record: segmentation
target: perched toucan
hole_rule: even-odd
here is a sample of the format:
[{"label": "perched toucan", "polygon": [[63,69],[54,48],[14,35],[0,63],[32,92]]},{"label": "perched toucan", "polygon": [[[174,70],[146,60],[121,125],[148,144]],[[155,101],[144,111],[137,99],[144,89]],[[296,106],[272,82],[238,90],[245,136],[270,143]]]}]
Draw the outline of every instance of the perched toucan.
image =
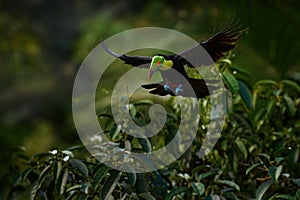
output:
[{"label": "perched toucan", "polygon": [[[174,54],[166,55],[158,54],[152,57],[150,56],[131,56],[123,54],[118,54],[109,49],[103,41],[102,44],[103,48],[110,54],[120,59],[131,66],[136,67],[145,68],[145,67],[149,68],[148,79],[149,81],[154,73],[160,71],[163,79],[163,81],[158,83],[142,85],[143,88],[150,90],[150,93],[162,96],[168,95],[168,94],[173,96],[177,95],[189,97],[194,97],[195,93],[197,98],[203,98],[209,95],[209,92],[218,88],[212,85],[206,85],[218,82],[213,80],[209,81],[205,81],[202,79],[198,79],[190,78],[185,70],[184,65],[192,68],[211,65],[223,57],[225,52],[232,50],[236,46],[236,42],[241,36],[244,31],[235,26],[230,26],[217,33],[207,40],[199,42],[199,44],[179,54],[180,55]],[[198,52],[197,49],[203,49],[210,55],[211,59],[198,59],[192,64],[186,58],[192,54]],[[189,89],[185,90],[185,89],[189,84],[194,92]],[[178,73],[176,74],[175,69]]]}]

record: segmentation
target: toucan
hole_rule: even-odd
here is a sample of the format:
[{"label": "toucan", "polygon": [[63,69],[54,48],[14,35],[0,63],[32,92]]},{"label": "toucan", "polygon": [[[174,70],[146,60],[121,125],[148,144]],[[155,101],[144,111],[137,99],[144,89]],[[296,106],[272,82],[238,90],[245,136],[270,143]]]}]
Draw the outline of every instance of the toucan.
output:
[{"label": "toucan", "polygon": [[[203,98],[209,95],[211,91],[218,89],[218,86],[211,85],[219,81],[215,80],[207,80],[190,78],[185,70],[184,65],[193,68],[212,65],[226,54],[225,53],[235,48],[236,42],[241,36],[244,31],[238,26],[227,26],[220,31],[214,34],[209,39],[200,42],[195,46],[179,54],[168,54],[170,55],[159,54],[152,56],[132,56],[123,54],[119,54],[113,51],[103,42],[101,44],[104,49],[110,54],[115,57],[134,67],[149,68],[148,76],[148,80],[151,80],[153,74],[159,71],[164,81],[156,83],[143,85],[141,86],[148,90],[152,94],[163,96],[167,95],[176,96]],[[208,53],[211,59],[201,59],[202,56],[194,55],[204,50]]]}]

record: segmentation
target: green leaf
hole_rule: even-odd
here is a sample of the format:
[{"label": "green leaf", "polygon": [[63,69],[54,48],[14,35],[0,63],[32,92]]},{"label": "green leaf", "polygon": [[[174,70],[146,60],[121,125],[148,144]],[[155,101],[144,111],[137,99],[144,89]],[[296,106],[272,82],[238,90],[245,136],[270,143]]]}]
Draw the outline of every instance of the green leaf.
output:
[{"label": "green leaf", "polygon": [[[70,147],[65,151],[69,151],[80,150],[84,149],[86,148],[82,145],[78,145]],[[64,152],[64,151],[63,150],[63,152]]]},{"label": "green leaf", "polygon": [[34,200],[38,190],[39,190],[41,186],[45,180],[48,174],[47,173],[51,166],[52,165],[48,165],[48,166],[44,168],[44,169],[41,173],[38,179],[33,185],[31,192],[30,199],[33,200]]},{"label": "green leaf", "polygon": [[65,191],[67,193],[71,191],[76,190],[81,188],[81,184],[77,184],[79,185],[75,185],[69,188]]},{"label": "green leaf", "polygon": [[205,178],[209,176],[211,176],[219,173],[217,172],[219,171],[209,171],[204,173],[203,173],[198,176],[198,181],[200,181]]},{"label": "green leaf", "polygon": [[96,172],[93,178],[92,185],[95,191],[96,190],[97,190],[98,187],[101,181],[107,174],[109,170],[109,166],[108,168],[106,165],[104,165],[100,167]]},{"label": "green leaf", "polygon": [[262,164],[261,163],[257,163],[253,165],[248,168],[247,167],[246,174],[247,176],[249,172],[255,169],[260,166],[262,166]]},{"label": "green leaf", "polygon": [[193,168],[192,172],[192,176],[193,176],[197,173],[203,170],[204,169],[208,169],[211,167],[208,165],[200,165],[198,166],[194,168]]},{"label": "green leaf", "polygon": [[63,178],[61,174],[62,174],[62,161],[55,161],[54,163],[53,161],[52,167],[52,171],[55,178],[55,188],[58,194],[59,192],[60,194],[61,189],[61,185],[62,179]]},{"label": "green leaf", "polygon": [[33,167],[29,167],[31,168],[28,168],[22,172],[21,176],[21,180],[24,181],[25,181],[27,177],[30,173],[31,172],[35,169]]},{"label": "green leaf", "polygon": [[187,187],[178,187],[178,188],[176,187],[174,188],[166,195],[165,200],[170,200],[175,196],[187,190],[189,188]]},{"label": "green leaf", "polygon": [[238,185],[232,181],[226,180],[217,180],[216,183],[219,184],[223,184],[231,187],[238,191],[240,191],[240,189]]},{"label": "green leaf", "polygon": [[67,150],[63,150],[62,153],[70,157],[70,158],[74,158],[74,155],[71,151]]},{"label": "green leaf", "polygon": [[274,108],[273,110],[275,103],[278,101],[274,98],[272,99],[270,99],[267,104],[266,111],[266,113],[269,117],[271,115],[274,110]]},{"label": "green leaf", "polygon": [[237,196],[236,196],[234,192],[227,192],[223,195],[229,199],[234,200],[239,200]]},{"label": "green leaf", "polygon": [[143,149],[148,153],[152,151],[152,147],[150,142],[148,138],[138,138],[138,140]]},{"label": "green leaf", "polygon": [[203,183],[199,182],[192,182],[191,185],[193,189],[198,195],[202,195],[205,191],[205,185]]},{"label": "green leaf", "polygon": [[88,169],[86,165],[81,161],[77,159],[72,159],[71,158],[70,163],[80,174],[86,178],[88,178]]},{"label": "green leaf", "polygon": [[130,104],[129,105],[129,109],[130,115],[131,117],[135,117],[137,112],[135,106],[136,105]]},{"label": "green leaf", "polygon": [[300,186],[300,178],[296,178],[298,179],[293,179],[293,181],[299,188]]},{"label": "green leaf", "polygon": [[224,71],[226,72],[223,72],[222,77],[225,83],[229,89],[232,93],[237,94],[239,91],[239,85],[237,80],[232,73],[228,71]]},{"label": "green leaf", "polygon": [[281,82],[285,85],[289,87],[294,89],[299,95],[300,93],[300,87],[296,82],[289,80],[282,80]]},{"label": "green leaf", "polygon": [[270,155],[269,155],[265,153],[259,153],[256,155],[261,156],[265,158],[269,161],[270,161]]},{"label": "green leaf", "polygon": [[139,100],[141,101],[134,102],[135,107],[136,106],[147,105],[152,105],[155,103],[151,100]]},{"label": "green leaf", "polygon": [[42,180],[44,180],[44,178],[47,174],[48,170],[50,169],[51,165],[49,165],[45,167],[39,176],[38,180],[38,184],[41,184]]},{"label": "green leaf", "polygon": [[121,130],[121,126],[119,125],[113,125],[113,126],[110,131],[110,136],[111,140],[114,140],[119,134]]},{"label": "green leaf", "polygon": [[232,65],[232,64],[231,60],[227,59],[228,58],[224,58],[222,59],[221,59],[217,62],[227,63],[225,64],[231,65]]},{"label": "green leaf", "polygon": [[261,200],[264,194],[273,183],[273,179],[270,179],[264,182],[257,188],[256,193],[256,200]]},{"label": "green leaf", "polygon": [[248,87],[247,87],[245,83],[239,80],[238,79],[239,89],[239,93],[243,101],[247,107],[248,109],[252,109],[252,100],[253,102],[252,94]]},{"label": "green leaf", "polygon": [[289,195],[283,194],[278,194],[280,195],[276,195],[276,198],[284,199],[291,200],[295,200],[295,197]]},{"label": "green leaf", "polygon": [[140,193],[142,194],[138,194],[138,196],[144,198],[142,199],[151,200],[155,200],[157,199],[150,194],[146,193]]},{"label": "green leaf", "polygon": [[120,172],[116,170],[112,170],[110,173],[110,175],[106,180],[103,185],[102,188],[100,196],[100,200],[105,200],[108,195],[111,194],[111,193],[115,187],[117,183],[120,178],[121,173]]},{"label": "green leaf", "polygon": [[284,101],[286,105],[289,116],[292,117],[295,115],[297,110],[295,102],[292,100],[292,98],[287,95],[284,95]]},{"label": "green leaf", "polygon": [[60,161],[56,161],[54,162],[53,162],[52,166],[52,170],[55,177],[56,182],[59,178],[62,172],[62,162]]},{"label": "green leaf", "polygon": [[59,194],[62,195],[63,194],[65,190],[65,186],[66,186],[69,174],[68,175],[68,170],[65,170],[64,174],[63,174],[61,183],[60,184]]},{"label": "green leaf", "polygon": [[299,200],[300,198],[300,190],[299,188],[296,192],[296,196]]},{"label": "green leaf", "polygon": [[80,189],[83,193],[88,194],[88,190],[91,185],[89,182],[88,182],[81,184],[81,185]]},{"label": "green leaf", "polygon": [[244,74],[245,75],[249,77],[250,77],[250,76],[249,72],[242,68],[237,66],[229,66],[229,69],[233,70],[231,71],[236,71],[238,73]]},{"label": "green leaf", "polygon": [[275,162],[279,163],[278,164],[286,158],[283,157],[276,157],[275,160]]},{"label": "green leaf", "polygon": [[244,159],[247,159],[248,153],[247,155],[247,150],[244,144],[240,139],[236,139],[235,142],[236,146],[237,144],[238,149],[242,154]]},{"label": "green leaf", "polygon": [[275,166],[273,166],[269,167],[269,173],[272,178],[276,183],[282,171],[282,165],[281,165],[277,167]]},{"label": "green leaf", "polygon": [[88,200],[89,199],[89,195],[82,193],[77,197],[77,199],[75,200]]},{"label": "green leaf", "polygon": [[136,182],[137,178],[136,173],[131,173],[127,172],[127,174],[128,180],[131,186],[134,186]]},{"label": "green leaf", "polygon": [[273,80],[265,79],[266,80],[261,80],[256,82],[255,85],[255,86],[260,85],[272,85],[277,87],[277,82]]},{"label": "green leaf", "polygon": [[30,193],[30,200],[34,200],[37,192],[39,188],[39,183],[37,182],[36,181],[33,185],[33,186]]}]

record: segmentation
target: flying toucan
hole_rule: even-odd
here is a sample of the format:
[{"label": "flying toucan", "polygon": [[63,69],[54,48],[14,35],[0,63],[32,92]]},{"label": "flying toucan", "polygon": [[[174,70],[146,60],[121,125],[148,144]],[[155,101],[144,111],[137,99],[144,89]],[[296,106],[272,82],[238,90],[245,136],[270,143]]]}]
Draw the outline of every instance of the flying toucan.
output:
[{"label": "flying toucan", "polygon": [[[125,62],[125,63],[134,67],[145,68],[149,68],[148,79],[150,81],[154,73],[160,71],[163,81],[158,83],[142,85],[143,88],[148,89],[150,93],[162,96],[169,95],[175,96],[179,95],[181,96],[203,98],[209,95],[209,91],[213,91],[219,88],[212,85],[206,85],[219,82],[215,80],[207,80],[190,78],[184,68],[185,65],[192,68],[211,65],[223,57],[226,52],[231,50],[236,46],[236,42],[241,36],[244,31],[235,26],[228,26],[211,37],[207,40],[199,42],[197,45],[179,54],[172,54],[168,55],[158,54],[152,57],[150,56],[131,56],[123,54],[119,54],[113,51],[103,42],[101,44],[104,49],[111,55],[120,59]],[[212,59],[199,59],[199,55],[194,55],[204,49]]]}]

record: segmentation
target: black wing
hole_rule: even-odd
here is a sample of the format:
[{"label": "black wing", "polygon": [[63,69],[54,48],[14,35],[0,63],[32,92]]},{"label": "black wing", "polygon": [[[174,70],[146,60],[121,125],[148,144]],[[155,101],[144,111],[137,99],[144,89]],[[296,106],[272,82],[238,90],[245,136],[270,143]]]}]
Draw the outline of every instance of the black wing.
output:
[{"label": "black wing", "polygon": [[[239,28],[239,26],[233,25],[234,26],[229,26],[225,28],[221,31],[213,35],[212,37],[205,41],[200,42],[199,44],[185,51],[180,54],[182,64],[186,64],[190,67],[208,66],[213,64],[217,61],[224,56],[225,53],[235,48],[236,42],[241,36],[245,31]],[[210,56],[210,59],[207,55],[207,52]]]},{"label": "black wing", "polygon": [[130,56],[123,54],[119,54],[115,52],[114,52],[110,49],[109,48],[103,41],[101,44],[102,46],[105,50],[107,52],[113,56],[118,58],[125,62],[125,64],[128,64],[135,67],[146,68],[148,68],[149,67],[144,65],[146,64],[150,64],[152,60],[152,57],[148,56]]},{"label": "black wing", "polygon": [[[195,94],[197,98],[204,98],[209,95],[210,95],[210,91],[211,92],[218,89],[219,87],[208,84],[214,84],[220,82],[217,80],[209,80],[197,79],[189,78],[188,80],[190,85],[192,88],[186,87],[188,86],[183,86],[183,92],[178,93],[180,96],[189,97],[195,97]],[[149,90],[149,93],[154,94],[161,96],[172,95],[170,96],[175,96],[173,89],[166,91],[164,88],[166,81],[162,81],[162,82],[151,84],[142,85],[141,87],[145,88],[145,89]]]}]

